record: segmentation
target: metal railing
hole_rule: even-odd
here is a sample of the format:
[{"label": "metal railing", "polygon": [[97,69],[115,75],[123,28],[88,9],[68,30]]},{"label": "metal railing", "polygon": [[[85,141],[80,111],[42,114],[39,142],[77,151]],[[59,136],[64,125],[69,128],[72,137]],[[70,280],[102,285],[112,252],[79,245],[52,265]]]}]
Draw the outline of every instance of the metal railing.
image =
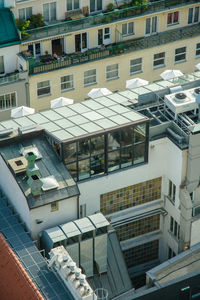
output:
[{"label": "metal railing", "polygon": [[50,37],[64,34],[85,29],[102,24],[106,24],[118,21],[119,20],[141,15],[145,13],[150,13],[172,7],[173,6],[194,3],[198,2],[194,0],[161,0],[159,1],[155,1],[148,4],[120,9],[116,9],[113,11],[105,13],[103,11],[102,13],[74,20],[60,22],[46,26],[29,30],[23,31],[21,32],[21,36],[22,40],[27,41],[31,41]]},{"label": "metal railing", "polygon": [[0,85],[1,85],[14,82],[18,80],[19,80],[19,73],[15,73],[17,74],[6,75],[2,77],[0,77]]},{"label": "metal railing", "polygon": [[178,40],[190,38],[194,36],[198,36],[200,31],[200,24],[194,24],[196,25],[189,26],[171,31],[162,32],[148,37],[143,38],[135,39],[117,44],[108,46],[105,50],[95,49],[89,50],[82,54],[77,54],[69,55],[60,58],[56,60],[54,59],[50,60],[45,63],[40,62],[36,62],[35,58],[28,59],[29,69],[29,74],[34,74],[42,72],[45,72],[65,67],[69,67],[78,64],[88,62],[93,60],[102,59],[107,57],[140,50],[158,46],[163,44],[167,44]]}]

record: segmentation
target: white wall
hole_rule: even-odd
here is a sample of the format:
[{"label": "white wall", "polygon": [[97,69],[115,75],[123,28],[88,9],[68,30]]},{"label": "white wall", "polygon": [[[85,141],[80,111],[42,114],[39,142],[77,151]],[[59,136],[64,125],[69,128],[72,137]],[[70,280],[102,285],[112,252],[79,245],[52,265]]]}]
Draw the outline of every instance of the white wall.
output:
[{"label": "white wall", "polygon": [[191,228],[191,238],[190,247],[196,244],[197,243],[199,243],[200,239],[199,229],[200,227],[200,219],[198,220],[197,220],[193,222],[192,221]]},{"label": "white wall", "polygon": [[17,59],[17,53],[19,53],[19,45],[15,45],[11,46],[0,48],[0,56],[3,56],[4,58],[4,63],[5,73],[9,73],[14,72],[17,68],[18,70]]},{"label": "white wall", "polygon": [[[38,233],[45,229],[53,227],[57,225],[62,224],[78,218],[77,214],[78,210],[77,205],[77,197],[71,197],[71,198],[63,200],[58,202],[59,207],[60,208],[56,211],[51,212],[51,206],[50,204],[36,208],[31,210],[30,215],[31,221],[30,219],[31,225],[32,237],[37,240],[37,237]],[[36,224],[36,219],[40,219],[44,221],[40,224]]]},{"label": "white wall", "polygon": [[23,221],[26,225],[29,230],[30,230],[30,217],[28,205],[25,197],[23,193],[14,178],[11,172],[8,168],[5,162],[1,156],[0,157],[0,186],[3,191],[7,197],[8,199],[13,205]]}]

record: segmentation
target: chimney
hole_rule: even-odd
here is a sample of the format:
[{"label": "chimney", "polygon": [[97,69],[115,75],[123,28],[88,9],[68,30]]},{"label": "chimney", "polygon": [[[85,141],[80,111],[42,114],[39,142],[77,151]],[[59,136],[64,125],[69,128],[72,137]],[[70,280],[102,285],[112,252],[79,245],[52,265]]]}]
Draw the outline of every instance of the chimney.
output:
[{"label": "chimney", "polygon": [[28,152],[25,156],[28,162],[28,166],[26,168],[26,173],[28,177],[27,183],[31,189],[31,193],[35,196],[39,195],[41,193],[41,189],[43,184],[40,178],[39,168],[35,165],[35,161],[37,157],[33,152]]}]

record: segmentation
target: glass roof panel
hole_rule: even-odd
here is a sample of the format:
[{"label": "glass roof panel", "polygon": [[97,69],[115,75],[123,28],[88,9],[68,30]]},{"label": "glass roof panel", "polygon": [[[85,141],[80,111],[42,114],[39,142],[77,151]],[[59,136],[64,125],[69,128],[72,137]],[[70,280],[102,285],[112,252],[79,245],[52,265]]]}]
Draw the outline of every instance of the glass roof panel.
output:
[{"label": "glass roof panel", "polygon": [[6,128],[9,129],[10,128],[17,129],[19,126],[15,121],[11,120],[6,120],[8,121],[1,122],[1,125]]},{"label": "glass roof panel", "polygon": [[65,118],[58,120],[55,121],[55,122],[57,125],[65,129],[66,128],[74,126],[74,123],[71,122],[67,119],[63,119]]},{"label": "glass roof panel", "polygon": [[103,119],[95,121],[95,123],[105,129],[106,129],[117,126],[117,124],[108,119]]},{"label": "glass roof panel", "polygon": [[166,80],[162,80],[156,83],[163,87],[172,87],[174,84],[171,82]]},{"label": "glass roof panel", "polygon": [[81,115],[78,115],[70,117],[67,119],[77,125],[84,124],[82,123],[87,123],[88,121],[89,120],[85,118]]},{"label": "glass roof panel", "polygon": [[46,111],[40,113],[47,118],[52,121],[56,120],[61,119],[61,116],[54,111],[53,110],[50,110]]},{"label": "glass roof panel", "polygon": [[146,86],[146,90],[147,89],[151,91],[157,91],[162,89],[164,88],[155,83],[151,83],[153,84],[148,84],[150,85]]},{"label": "glass roof panel", "polygon": [[86,123],[79,126],[81,127],[89,133],[91,133],[96,131],[100,131],[103,129],[96,124],[91,122],[88,122],[90,123]]},{"label": "glass roof panel", "polygon": [[61,129],[59,126],[52,122],[47,122],[49,123],[42,124],[42,127],[48,131],[51,132]]},{"label": "glass roof panel", "polygon": [[136,121],[144,119],[145,117],[137,112],[133,111],[129,111],[129,112],[123,114],[123,116],[133,121]]},{"label": "glass roof panel", "polygon": [[42,124],[50,121],[48,120],[50,119],[45,118],[44,116],[39,113],[35,113],[37,114],[30,115],[27,117],[37,124]]},{"label": "glass roof panel", "polygon": [[26,117],[23,117],[15,119],[15,122],[19,124],[21,126],[26,126],[35,125],[35,123]]},{"label": "glass roof panel", "polygon": [[200,71],[196,71],[196,72],[190,74],[194,74],[193,75],[200,78]]},{"label": "glass roof panel", "polygon": [[196,74],[192,75],[194,74],[185,74],[179,78],[182,78],[190,82],[190,81],[194,81],[198,79],[195,75]]},{"label": "glass roof panel", "polygon": [[69,117],[77,114],[72,110],[69,108],[65,106],[64,107],[60,107],[53,110],[55,111],[59,114],[64,117]]},{"label": "glass roof panel", "polygon": [[122,116],[118,115],[110,117],[110,121],[111,120],[119,125],[129,123],[130,121],[130,120]]},{"label": "glass roof panel", "polygon": [[133,92],[138,94],[139,95],[149,93],[149,89],[148,91],[145,87],[139,87],[137,88],[131,89],[132,92],[133,90]]},{"label": "glass roof panel", "polygon": [[71,134],[66,131],[62,129],[61,130],[55,131],[54,130],[53,135],[57,138],[62,141],[73,137]]},{"label": "glass roof panel", "polygon": [[110,98],[109,99],[113,100],[118,103],[121,103],[127,101],[127,98],[126,98],[121,95],[117,94],[113,94],[106,97]]},{"label": "glass roof panel", "polygon": [[[119,105],[112,106],[109,108],[120,114],[123,113],[128,112],[131,110],[129,109],[128,109],[123,106],[118,104]],[[131,106],[131,103],[130,104]]]},{"label": "glass roof panel", "polygon": [[81,114],[87,112],[91,110],[86,106],[80,103],[75,103],[77,104],[73,104],[71,107],[74,111]]},{"label": "glass roof panel", "polygon": [[188,80],[183,79],[183,77],[179,77],[175,78],[168,80],[174,84],[176,84],[180,85],[188,82],[186,81]]},{"label": "glass roof panel", "polygon": [[98,113],[94,111],[89,112],[85,113],[82,115],[92,121],[97,120],[103,118],[103,116]]},{"label": "glass roof panel", "polygon": [[118,93],[123,96],[128,98],[129,99],[137,99],[138,98],[138,94],[134,93],[133,92],[129,90],[126,90]]},{"label": "glass roof panel", "polygon": [[110,105],[115,105],[116,103],[115,102],[111,100],[106,97],[100,97],[96,99],[95,100],[95,101],[107,107],[112,106]]},{"label": "glass roof panel", "polygon": [[87,134],[87,132],[78,126],[73,126],[75,127],[68,128],[67,131],[68,132],[73,135],[76,136],[80,136],[86,134]]},{"label": "glass roof panel", "polygon": [[104,107],[95,101],[93,100],[88,100],[84,102],[84,105],[88,107],[93,110],[100,109]]},{"label": "glass roof panel", "polygon": [[98,110],[99,113],[105,117],[109,117],[116,114],[116,113],[108,108],[105,107],[105,108]]}]

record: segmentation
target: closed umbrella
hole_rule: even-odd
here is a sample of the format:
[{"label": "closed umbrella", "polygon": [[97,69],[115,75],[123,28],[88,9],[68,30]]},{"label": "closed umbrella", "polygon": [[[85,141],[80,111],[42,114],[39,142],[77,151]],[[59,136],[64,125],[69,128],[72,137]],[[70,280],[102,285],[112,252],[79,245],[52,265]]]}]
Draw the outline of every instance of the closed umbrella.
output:
[{"label": "closed umbrella", "polygon": [[177,77],[179,77],[185,75],[179,70],[167,70],[162,73],[160,75],[162,79],[167,80],[173,79]]},{"label": "closed umbrella", "polygon": [[60,98],[57,98],[53,100],[51,100],[51,108],[58,108],[64,106],[69,105],[74,103],[74,100],[69,98],[62,97],[58,97]]},{"label": "closed umbrella", "polygon": [[92,89],[88,94],[89,97],[93,99],[104,96],[107,96],[112,94],[112,92],[106,88],[94,88],[96,89]]},{"label": "closed umbrella", "polygon": [[35,112],[35,109],[28,107],[24,106],[20,106],[20,107],[15,108],[11,110],[11,117],[13,118],[17,118],[25,116],[32,114],[36,113]]},{"label": "closed umbrella", "polygon": [[140,78],[135,78],[133,79],[127,80],[126,83],[126,88],[131,89],[147,85],[149,84],[149,82]]}]

